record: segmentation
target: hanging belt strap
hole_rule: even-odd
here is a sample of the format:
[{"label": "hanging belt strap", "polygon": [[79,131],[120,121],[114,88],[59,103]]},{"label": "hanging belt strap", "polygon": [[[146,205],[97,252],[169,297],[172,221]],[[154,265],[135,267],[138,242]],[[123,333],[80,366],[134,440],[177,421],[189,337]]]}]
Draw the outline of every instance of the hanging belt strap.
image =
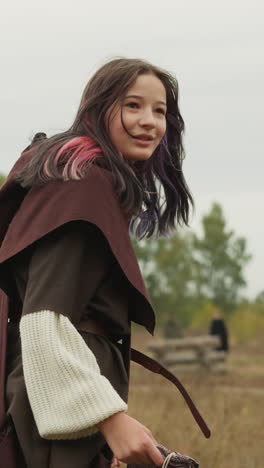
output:
[{"label": "hanging belt strap", "polygon": [[131,360],[141,365],[147,369],[154,373],[160,374],[175,385],[178,389],[182,395],[190,410],[193,416],[200,428],[206,438],[209,438],[211,434],[210,430],[192,400],[190,396],[182,384],[177,377],[156,361],[144,354],[135,349],[131,348]]},{"label": "hanging belt strap", "polygon": [[[130,335],[128,335],[123,338],[122,343],[116,343],[123,355],[128,374],[129,376],[129,360],[134,361],[154,373],[160,374],[175,385],[181,393],[193,416],[200,428],[206,438],[209,438],[211,434],[210,430],[196,407],[188,393],[177,377],[156,361],[153,359],[135,349],[131,348],[130,343]],[[77,329],[80,331],[91,332],[103,336],[108,337],[106,330],[94,320],[90,319],[86,319],[77,325]]]}]

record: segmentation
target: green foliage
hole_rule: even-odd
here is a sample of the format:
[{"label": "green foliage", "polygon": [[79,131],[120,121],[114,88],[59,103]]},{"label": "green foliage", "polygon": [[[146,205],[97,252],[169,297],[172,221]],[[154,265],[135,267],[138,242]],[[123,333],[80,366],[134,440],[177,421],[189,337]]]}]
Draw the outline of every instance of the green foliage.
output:
[{"label": "green foliage", "polygon": [[208,330],[210,322],[211,322],[213,316],[213,312],[216,308],[214,304],[208,300],[205,300],[200,306],[199,310],[197,310],[193,317],[191,322],[190,327],[195,330]]},{"label": "green foliage", "polygon": [[163,314],[173,313],[181,327],[192,325],[198,328],[204,325],[210,321],[212,308],[217,307],[227,316],[231,314],[241,300],[240,291],[246,283],[243,273],[244,267],[251,258],[247,251],[245,239],[236,237],[233,231],[227,230],[226,223],[221,206],[215,202],[208,214],[202,218],[202,236],[186,232],[178,233],[169,238],[151,239],[139,241],[134,240],[134,245],[142,271],[159,323],[161,323]]},{"label": "green foliage", "polygon": [[177,316],[177,320],[180,326],[185,326],[189,323],[195,305],[193,292],[194,288],[192,261],[192,253],[190,247],[189,236],[177,234],[170,238],[161,238],[157,240],[143,240],[138,242],[134,241],[135,248],[152,302],[157,314],[159,324],[162,320],[162,314],[173,313]]},{"label": "green foliage", "polygon": [[264,313],[264,290],[262,291],[256,296],[255,303],[258,307],[258,308],[260,311],[260,312]]},{"label": "green foliage", "polygon": [[254,339],[258,337],[262,337],[264,333],[264,313],[259,313],[257,306],[253,304],[250,304],[245,306],[239,307],[231,316],[228,321],[228,325],[230,332],[237,343],[244,343],[250,340]]},{"label": "green foliage", "polygon": [[234,232],[227,229],[222,209],[219,204],[214,203],[210,211],[202,220],[203,233],[201,238],[194,234],[193,239],[193,250],[196,261],[196,267],[198,272],[197,283],[197,287],[201,296],[208,298],[221,309],[223,313],[228,315],[238,304],[240,297],[240,291],[246,284],[243,272],[245,266],[252,257],[247,253],[246,242],[245,238],[236,238]]}]

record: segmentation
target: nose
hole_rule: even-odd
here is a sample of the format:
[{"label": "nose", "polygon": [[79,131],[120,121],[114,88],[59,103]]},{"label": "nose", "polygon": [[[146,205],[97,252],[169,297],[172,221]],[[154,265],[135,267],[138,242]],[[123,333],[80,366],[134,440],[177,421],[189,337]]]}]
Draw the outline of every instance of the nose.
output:
[{"label": "nose", "polygon": [[153,128],[155,125],[155,120],[154,118],[152,109],[144,109],[141,114],[140,118],[139,123],[142,127],[149,128]]}]

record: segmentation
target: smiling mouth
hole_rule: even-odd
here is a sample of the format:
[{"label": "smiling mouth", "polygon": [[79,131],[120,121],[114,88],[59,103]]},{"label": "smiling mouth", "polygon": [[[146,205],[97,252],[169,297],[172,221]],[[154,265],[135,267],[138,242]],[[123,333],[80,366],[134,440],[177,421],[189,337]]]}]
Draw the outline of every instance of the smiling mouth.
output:
[{"label": "smiling mouth", "polygon": [[152,142],[153,144],[153,140],[145,139],[136,137],[134,140],[138,145],[143,146],[149,146]]},{"label": "smiling mouth", "polygon": [[154,137],[149,135],[140,135],[133,137],[138,140],[145,141],[153,141],[154,139]]},{"label": "smiling mouth", "polygon": [[141,137],[136,137],[135,139],[137,140],[150,142],[154,140],[153,139],[149,139]]}]

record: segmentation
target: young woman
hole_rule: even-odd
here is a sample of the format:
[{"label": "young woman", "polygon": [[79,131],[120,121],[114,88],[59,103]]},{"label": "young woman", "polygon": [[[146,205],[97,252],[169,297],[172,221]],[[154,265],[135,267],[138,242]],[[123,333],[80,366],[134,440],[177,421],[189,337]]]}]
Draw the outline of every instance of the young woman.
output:
[{"label": "young woman", "polygon": [[[86,468],[97,465],[103,456],[118,467],[121,462],[130,463],[162,464],[163,460],[151,431],[127,414],[130,322],[135,320],[153,333],[154,317],[127,231],[139,237],[166,234],[180,223],[187,224],[191,197],[182,172],[183,148],[182,144],[183,120],[179,111],[177,82],[171,74],[145,61],[121,58],[108,62],[97,71],[85,88],[77,115],[69,130],[46,139],[39,135],[22,155],[11,172],[3,192],[13,206],[6,212],[6,227],[2,232],[2,246],[0,250],[0,263],[5,274],[6,288],[13,291],[10,309],[7,397],[9,410],[26,464],[29,468]],[[123,339],[123,347],[117,342]]]}]

